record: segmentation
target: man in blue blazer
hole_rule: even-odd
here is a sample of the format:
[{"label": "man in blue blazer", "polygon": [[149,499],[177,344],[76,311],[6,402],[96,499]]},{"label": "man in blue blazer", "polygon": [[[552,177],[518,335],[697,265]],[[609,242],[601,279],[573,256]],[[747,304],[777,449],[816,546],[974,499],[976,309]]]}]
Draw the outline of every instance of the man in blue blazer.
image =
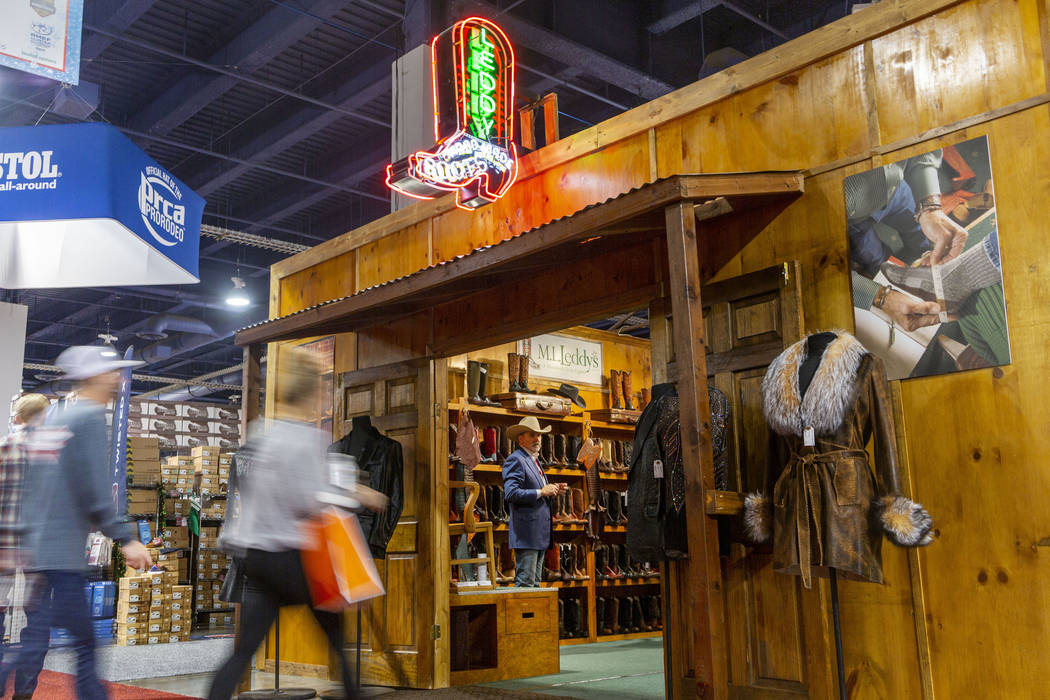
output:
[{"label": "man in blue blazer", "polygon": [[549,483],[538,461],[542,434],[550,432],[551,427],[541,428],[537,419],[529,416],[507,430],[508,438],[519,445],[505,461],[502,468],[505,501],[510,504],[509,545],[515,552],[515,587],[537,587],[541,579],[544,556],[552,541],[552,514],[549,500],[568,488],[566,484]]}]

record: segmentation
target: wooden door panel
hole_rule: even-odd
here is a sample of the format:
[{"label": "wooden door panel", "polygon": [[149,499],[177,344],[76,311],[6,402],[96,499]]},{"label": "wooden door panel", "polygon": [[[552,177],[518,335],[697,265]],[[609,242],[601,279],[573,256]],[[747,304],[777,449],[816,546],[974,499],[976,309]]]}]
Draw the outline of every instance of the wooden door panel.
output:
[{"label": "wooden door panel", "polygon": [[732,302],[732,335],[735,347],[744,347],[774,341],[782,341],[780,326],[779,292],[775,291],[754,296]]},{"label": "wooden door panel", "polygon": [[767,555],[748,556],[746,570],[750,581],[752,613],[751,647],[758,654],[754,659],[753,682],[757,684],[778,686],[784,689],[803,691],[805,657],[800,626],[801,620],[797,586],[792,578],[773,573],[771,556]]},{"label": "wooden door panel", "polygon": [[417,573],[417,556],[413,554],[399,554],[387,557],[387,588],[385,617],[387,624],[387,643],[389,648],[404,651],[413,651],[418,643],[416,635],[417,625],[412,612],[413,605],[405,606],[405,601],[412,601],[414,593],[413,588]]}]

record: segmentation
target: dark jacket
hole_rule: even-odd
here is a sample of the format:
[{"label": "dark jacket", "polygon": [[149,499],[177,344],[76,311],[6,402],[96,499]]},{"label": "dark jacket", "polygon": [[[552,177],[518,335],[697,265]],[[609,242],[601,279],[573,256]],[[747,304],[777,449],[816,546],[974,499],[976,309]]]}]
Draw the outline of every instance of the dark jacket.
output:
[{"label": "dark jacket", "polygon": [[[681,453],[679,399],[674,384],[667,383],[653,386],[651,402],[645,408],[636,425],[628,483],[627,508],[627,546],[631,557],[640,561],[657,562],[665,558],[680,559],[688,556],[685,502],[685,476]],[[726,397],[718,389],[708,388],[708,395],[711,412],[711,437],[717,486],[724,489],[723,482],[727,472],[726,459],[726,433],[729,409]]]},{"label": "dark jacket", "polygon": [[[912,533],[901,533],[915,540],[901,544],[928,544],[930,521],[921,507],[900,496],[895,431],[887,381],[881,361],[868,353],[854,337],[841,332],[824,352],[812,381],[801,397],[799,389],[799,368],[806,356],[806,339],[789,347],[770,365],[763,383],[764,412],[772,431],[765,494],[772,496],[773,569],[782,573],[800,575],[808,588],[812,573],[826,574],[831,567],[851,578],[879,582],[883,579],[881,564],[882,520],[878,517],[883,506],[900,508],[916,524]],[[814,428],[815,446],[804,446],[805,428]],[[870,463],[864,447],[873,436],[875,463]]]},{"label": "dark jacket", "polygon": [[[369,544],[373,557],[380,559],[385,558],[387,545],[396,527],[402,511],[404,502],[403,485],[403,463],[402,448],[399,442],[383,435],[373,426],[365,427],[366,437],[358,463],[362,483],[390,498],[386,511],[378,513],[364,509],[357,515],[366,540]],[[348,454],[354,432],[352,431],[329,447],[329,451]]]},{"label": "dark jacket", "polygon": [[538,465],[525,450],[518,448],[505,460],[502,469],[504,484],[504,500],[511,505],[510,513],[509,546],[514,549],[546,550],[551,546],[553,527],[551,509],[547,498],[538,496],[537,491],[545,485],[544,477],[540,473]]}]

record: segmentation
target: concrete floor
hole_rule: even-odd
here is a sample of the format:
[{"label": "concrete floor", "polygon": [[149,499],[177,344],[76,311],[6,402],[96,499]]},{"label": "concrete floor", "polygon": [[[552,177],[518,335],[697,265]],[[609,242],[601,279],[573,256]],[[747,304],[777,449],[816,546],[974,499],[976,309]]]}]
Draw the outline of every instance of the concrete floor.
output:
[{"label": "concrete floor", "polygon": [[[486,684],[493,687],[537,693],[599,700],[651,700],[664,697],[663,651],[661,638],[652,638],[570,646],[561,648],[561,670],[559,674]],[[137,680],[123,682],[130,685],[202,698],[206,695],[211,679],[211,673],[196,674]],[[336,688],[337,684],[330,681],[281,674],[281,688],[304,687],[322,691]],[[273,674],[255,671],[252,676],[253,689],[273,688]],[[377,688],[371,690],[370,695],[381,695],[391,691]]]}]

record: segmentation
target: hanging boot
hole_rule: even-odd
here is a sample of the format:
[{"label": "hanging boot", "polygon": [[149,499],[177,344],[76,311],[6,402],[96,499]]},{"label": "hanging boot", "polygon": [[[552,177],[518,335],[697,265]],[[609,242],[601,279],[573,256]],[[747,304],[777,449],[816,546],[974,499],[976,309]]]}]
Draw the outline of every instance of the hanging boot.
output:
[{"label": "hanging boot", "polygon": [[486,392],[488,382],[489,364],[484,362],[479,362],[478,404],[497,407],[499,403],[487,397]]},{"label": "hanging boot", "polygon": [[529,357],[526,355],[519,355],[519,375],[520,391],[524,393],[534,393],[533,389],[528,386],[530,366],[529,365]]},{"label": "hanging boot", "polygon": [[606,601],[604,597],[596,597],[595,602],[596,628],[597,635],[600,635],[604,633],[604,626]]},{"label": "hanging boot", "polygon": [[626,370],[621,372],[622,390],[622,396],[626,410],[635,411],[633,400],[632,385],[632,371]]},{"label": "hanging boot", "polygon": [[611,409],[623,409],[622,396],[622,388],[621,373],[617,370],[610,370],[610,377],[609,381]]},{"label": "hanging boot", "polygon": [[507,373],[509,385],[508,392],[520,392],[519,371],[519,366],[518,353],[507,353]]},{"label": "hanging boot", "polygon": [[467,361],[467,399],[469,403],[477,404],[481,403],[481,399],[479,395],[480,375],[480,363],[476,361]]}]

